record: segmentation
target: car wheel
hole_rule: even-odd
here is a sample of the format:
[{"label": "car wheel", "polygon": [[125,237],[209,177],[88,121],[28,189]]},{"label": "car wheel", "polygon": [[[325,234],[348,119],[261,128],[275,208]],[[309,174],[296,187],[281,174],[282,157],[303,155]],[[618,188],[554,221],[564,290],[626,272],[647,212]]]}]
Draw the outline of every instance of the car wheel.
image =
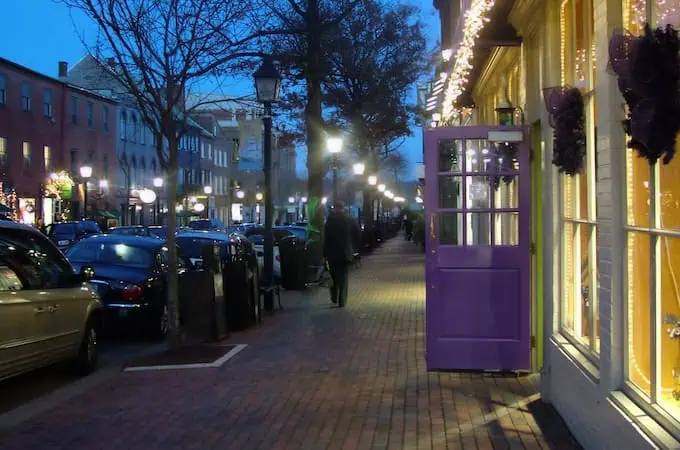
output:
[{"label": "car wheel", "polygon": [[87,323],[76,362],[76,370],[82,375],[87,375],[96,369],[98,363],[99,351],[99,328],[96,319],[90,318]]}]

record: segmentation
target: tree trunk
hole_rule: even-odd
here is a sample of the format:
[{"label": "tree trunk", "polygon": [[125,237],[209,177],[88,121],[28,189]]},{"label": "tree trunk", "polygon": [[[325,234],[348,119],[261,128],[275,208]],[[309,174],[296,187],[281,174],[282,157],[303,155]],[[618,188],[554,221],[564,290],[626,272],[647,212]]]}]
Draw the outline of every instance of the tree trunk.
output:
[{"label": "tree trunk", "polygon": [[315,209],[308,211],[309,223],[323,233],[324,217],[322,203],[324,192],[324,134],[322,112],[322,96],[321,92],[322,72],[322,64],[321,33],[324,31],[318,28],[319,18],[318,0],[309,0],[306,20],[309,31],[307,53],[308,64],[306,72],[307,96],[307,104],[305,110],[305,120],[308,155],[307,161],[308,175],[308,194],[309,204]]},{"label": "tree trunk", "polygon": [[176,233],[177,218],[175,208],[175,203],[177,196],[177,185],[178,153],[176,132],[174,122],[168,131],[166,128],[166,134],[169,144],[169,158],[166,173],[166,185],[167,187],[166,196],[168,200],[168,234],[167,244],[169,256],[168,271],[168,288],[167,292],[168,318],[168,333],[167,337],[170,347],[174,348],[181,345],[181,337],[179,319],[179,293]]}]

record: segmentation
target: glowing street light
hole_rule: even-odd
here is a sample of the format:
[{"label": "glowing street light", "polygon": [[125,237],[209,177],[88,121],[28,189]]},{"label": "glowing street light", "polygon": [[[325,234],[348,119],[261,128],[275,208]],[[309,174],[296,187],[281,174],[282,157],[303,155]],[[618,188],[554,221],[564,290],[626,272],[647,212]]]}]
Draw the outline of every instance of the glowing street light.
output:
[{"label": "glowing street light", "polygon": [[207,185],[209,186],[204,186],[204,192],[207,196],[208,195],[212,194],[213,190],[211,186]]},{"label": "glowing street light", "polygon": [[153,179],[153,183],[154,187],[158,188],[162,188],[164,184],[164,181],[162,177],[156,177]]},{"label": "glowing street light", "polygon": [[378,179],[379,178],[375,175],[370,175],[368,178],[368,184],[372,186],[373,186],[377,185]]},{"label": "glowing street light", "polygon": [[384,184],[379,184],[378,187],[378,191],[381,192],[385,192],[386,188],[386,185]]},{"label": "glowing street light", "polygon": [[292,204],[295,203],[295,197],[292,197],[292,196],[288,198],[288,202]]},{"label": "glowing street light", "polygon": [[264,200],[262,199],[264,198],[262,193],[258,192],[256,194],[256,201],[260,202],[260,201]]},{"label": "glowing street light", "polygon": [[245,193],[241,190],[240,190],[236,192],[236,195],[238,199],[243,199],[245,197]]},{"label": "glowing street light", "polygon": [[93,170],[91,166],[86,165],[80,167],[79,171],[82,178],[84,182],[83,181],[84,186],[83,207],[84,214],[83,215],[84,218],[87,218],[87,213],[88,191],[88,179],[92,176]]},{"label": "glowing street light", "polygon": [[363,175],[365,170],[365,164],[360,162],[358,163],[353,164],[353,171],[355,175]]},{"label": "glowing street light", "polygon": [[334,137],[332,137],[327,139],[327,145],[329,153],[333,154],[337,154],[341,152],[342,150],[343,142],[342,138]]}]

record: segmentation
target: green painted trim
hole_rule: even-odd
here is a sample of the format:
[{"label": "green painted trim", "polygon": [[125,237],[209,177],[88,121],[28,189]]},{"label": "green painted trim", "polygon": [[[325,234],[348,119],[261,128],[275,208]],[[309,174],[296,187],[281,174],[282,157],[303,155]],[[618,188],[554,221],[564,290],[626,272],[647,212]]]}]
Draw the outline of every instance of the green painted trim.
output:
[{"label": "green painted trim", "polygon": [[532,182],[532,241],[535,245],[535,253],[532,257],[533,276],[532,299],[534,313],[533,318],[533,334],[535,337],[534,366],[537,372],[542,368],[544,357],[544,344],[543,340],[544,316],[543,281],[544,270],[543,265],[543,200],[542,196],[543,186],[542,180],[543,176],[541,165],[542,154],[542,135],[541,124],[537,121],[532,125],[531,134],[531,144],[534,151],[534,158],[532,162],[531,178]]}]

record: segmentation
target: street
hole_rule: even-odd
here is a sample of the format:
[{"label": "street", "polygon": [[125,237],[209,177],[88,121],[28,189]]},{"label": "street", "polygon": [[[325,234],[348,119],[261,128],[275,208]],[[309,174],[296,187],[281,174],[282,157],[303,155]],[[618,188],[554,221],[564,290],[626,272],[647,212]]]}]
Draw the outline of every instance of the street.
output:
[{"label": "street", "polygon": [[0,446],[3,450],[64,449],[279,449],[420,449],[579,448],[552,407],[541,402],[537,387],[538,375],[427,372],[425,368],[423,255],[418,247],[399,238],[390,240],[365,260],[361,268],[351,272],[349,304],[342,310],[331,306],[326,289],[313,288],[302,293],[286,292],[283,301],[285,310],[265,319],[261,326],[232,335],[229,344],[247,344],[246,348],[222,367],[119,373],[48,409],[38,406],[11,427],[0,430]]}]

